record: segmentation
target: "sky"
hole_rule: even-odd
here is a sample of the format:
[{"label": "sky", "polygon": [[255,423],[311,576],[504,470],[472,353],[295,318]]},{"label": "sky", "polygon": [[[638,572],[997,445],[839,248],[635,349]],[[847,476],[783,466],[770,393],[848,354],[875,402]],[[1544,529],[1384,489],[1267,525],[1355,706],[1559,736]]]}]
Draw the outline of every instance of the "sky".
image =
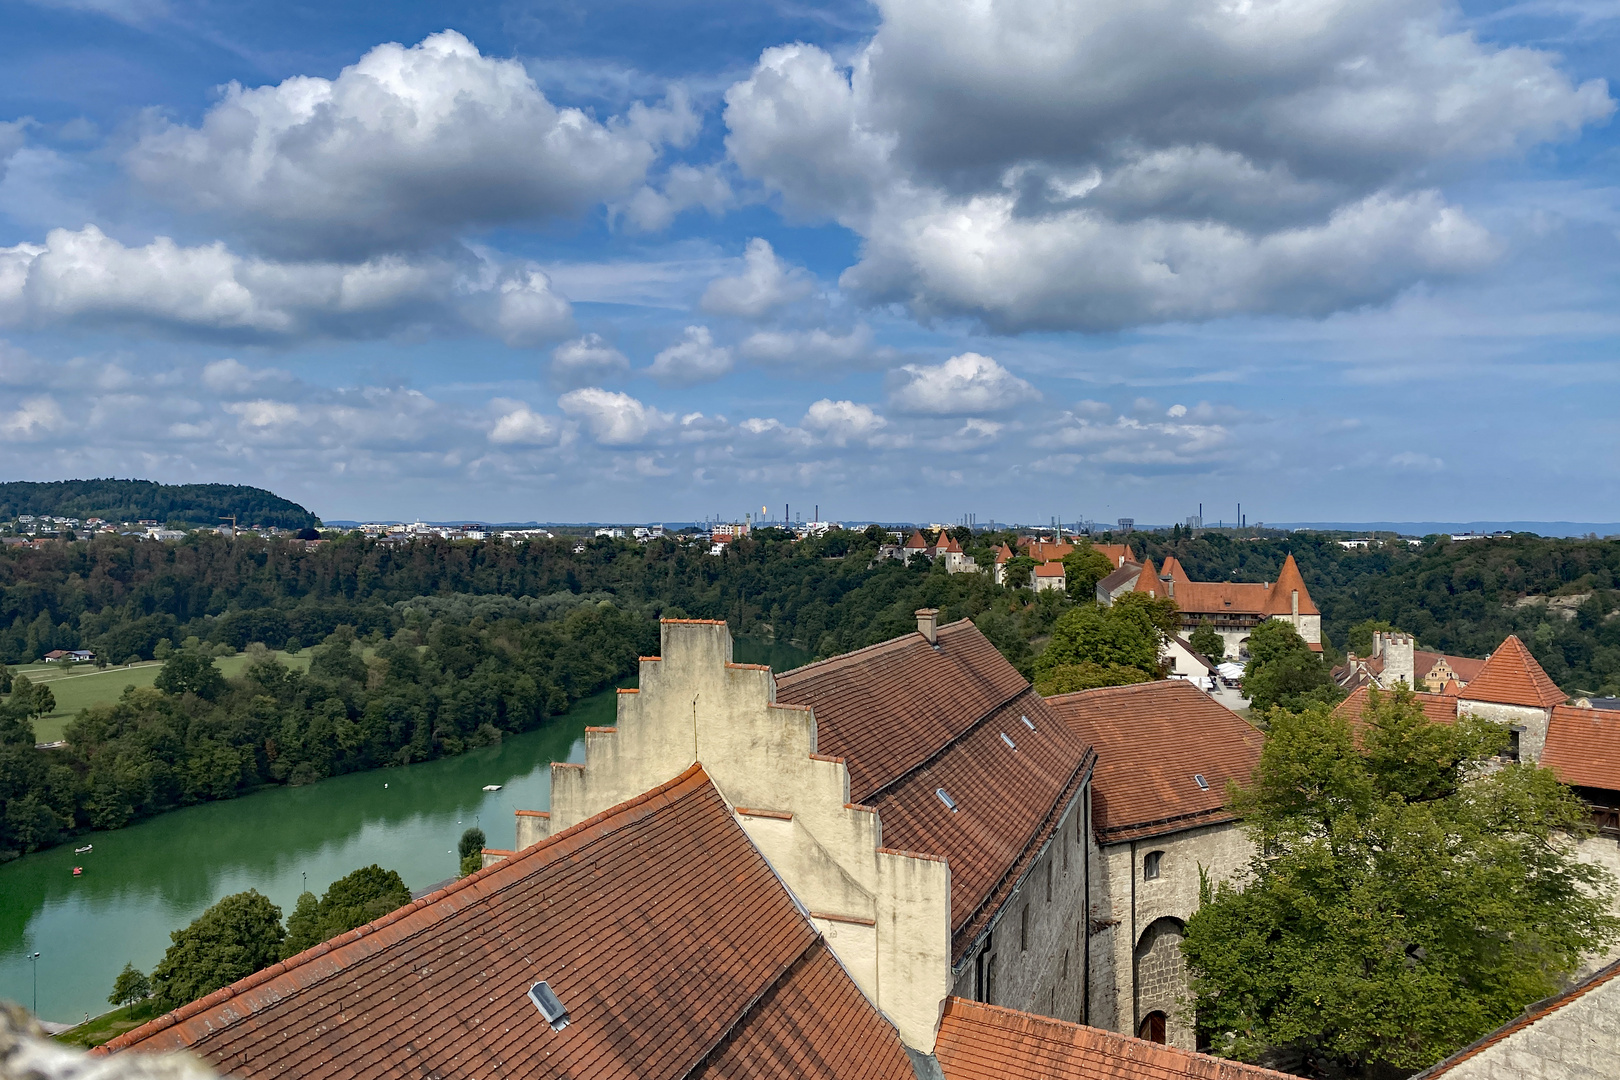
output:
[{"label": "sky", "polygon": [[180,0],[0,0],[0,476],[39,480],[106,475],[263,485],[331,519],[732,520],[761,508],[849,520],[1139,521],[1248,520],[1620,520],[1620,195],[1615,117],[1620,0],[1085,0],[952,0],[379,4]]}]

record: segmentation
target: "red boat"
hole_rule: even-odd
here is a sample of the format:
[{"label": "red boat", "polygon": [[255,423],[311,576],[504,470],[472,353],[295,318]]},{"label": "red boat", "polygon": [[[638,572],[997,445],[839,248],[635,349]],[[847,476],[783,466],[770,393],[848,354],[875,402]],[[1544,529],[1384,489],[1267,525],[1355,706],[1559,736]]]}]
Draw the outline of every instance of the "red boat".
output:
[{"label": "red boat", "polygon": [[74,876],[81,876],[83,871],[83,867],[75,866],[72,872]]}]

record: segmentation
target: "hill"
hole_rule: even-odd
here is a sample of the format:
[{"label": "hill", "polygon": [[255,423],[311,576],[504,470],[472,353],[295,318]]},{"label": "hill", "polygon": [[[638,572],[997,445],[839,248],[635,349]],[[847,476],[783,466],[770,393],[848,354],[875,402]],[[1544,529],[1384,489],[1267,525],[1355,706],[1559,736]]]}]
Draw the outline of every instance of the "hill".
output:
[{"label": "hill", "polygon": [[234,514],[241,526],[272,526],[294,530],[317,525],[320,519],[303,507],[263,489],[241,485],[209,484],[166,485],[144,480],[108,479],[41,482],[19,481],[0,483],[0,520],[10,520],[24,514],[79,518],[100,517],[113,522],[155,520],[165,524],[213,526]]}]

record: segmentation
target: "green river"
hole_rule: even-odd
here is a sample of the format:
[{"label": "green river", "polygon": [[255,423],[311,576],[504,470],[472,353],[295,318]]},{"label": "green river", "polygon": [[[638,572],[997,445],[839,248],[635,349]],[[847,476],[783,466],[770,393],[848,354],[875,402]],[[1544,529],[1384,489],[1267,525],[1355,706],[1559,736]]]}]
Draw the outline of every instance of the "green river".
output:
[{"label": "green river", "polygon": [[[114,977],[127,961],[149,972],[169,946],[169,935],[225,895],[254,887],[289,914],[305,885],[318,895],[337,878],[372,862],[397,871],[417,891],[457,874],[456,844],[465,827],[482,826],[490,847],[509,848],[514,844],[514,809],[548,809],[550,761],[583,761],[583,727],[613,723],[616,694],[610,690],[583,700],[544,730],[506,738],[500,745],[433,762],[339,777],[304,787],[269,789],[238,799],[189,807],[117,831],[85,833],[79,840],[0,865],[0,997],[32,1006],[37,988],[37,1013],[44,1020],[68,1023],[104,1012]],[[807,662],[809,655],[787,645],[743,640],[734,647],[738,662],[767,663],[779,671]],[[94,851],[75,854],[86,843]]]}]

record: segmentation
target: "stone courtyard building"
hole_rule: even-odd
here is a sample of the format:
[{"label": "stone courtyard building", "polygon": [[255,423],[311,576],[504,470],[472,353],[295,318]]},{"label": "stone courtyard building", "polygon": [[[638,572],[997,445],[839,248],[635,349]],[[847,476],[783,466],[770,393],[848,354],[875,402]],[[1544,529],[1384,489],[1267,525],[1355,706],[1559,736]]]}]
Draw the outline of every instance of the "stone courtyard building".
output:
[{"label": "stone courtyard building", "polygon": [[1200,904],[1200,883],[1232,880],[1247,867],[1254,849],[1226,804],[1228,782],[1248,782],[1259,760],[1262,737],[1251,725],[1184,680],[1169,680],[1056,695],[1049,703],[1099,756],[1093,779],[1092,811],[1095,839],[1090,916],[1092,930],[1089,1023],[1186,1049],[1195,1048],[1194,1020],[1184,1003],[1189,986],[1180,947],[1186,923]]}]

